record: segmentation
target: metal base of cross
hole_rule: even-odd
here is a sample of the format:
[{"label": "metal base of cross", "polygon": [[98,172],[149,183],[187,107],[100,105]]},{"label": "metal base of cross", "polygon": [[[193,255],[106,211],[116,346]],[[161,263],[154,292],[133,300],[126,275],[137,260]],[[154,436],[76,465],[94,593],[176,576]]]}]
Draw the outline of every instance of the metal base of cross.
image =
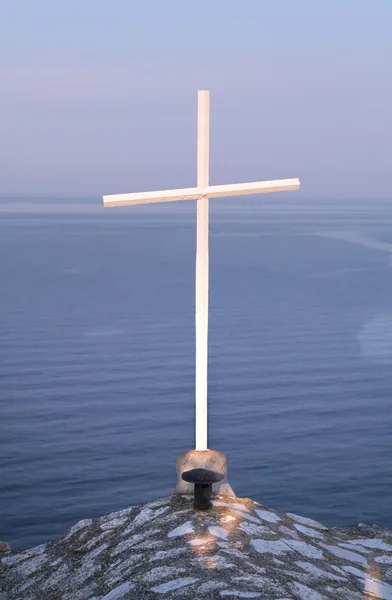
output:
[{"label": "metal base of cross", "polygon": [[212,491],[213,495],[226,495],[235,497],[235,493],[227,481],[227,457],[221,452],[214,450],[189,450],[178,456],[176,463],[176,474],[177,478],[174,493],[188,494],[193,496],[194,492],[194,485],[183,480],[182,473],[189,470],[202,468],[224,474],[222,481],[212,484]]}]

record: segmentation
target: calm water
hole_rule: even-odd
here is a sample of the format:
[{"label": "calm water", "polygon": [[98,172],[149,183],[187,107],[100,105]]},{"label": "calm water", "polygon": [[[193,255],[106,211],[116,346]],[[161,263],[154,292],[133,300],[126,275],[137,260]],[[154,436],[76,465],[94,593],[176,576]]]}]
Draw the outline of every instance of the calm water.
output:
[{"label": "calm water", "polygon": [[[87,202],[27,207],[0,205],[0,418],[0,537],[19,549],[53,539],[81,518],[93,517],[172,492],[176,456],[194,445],[194,298],[195,204],[103,210],[98,198],[95,205]],[[209,402],[210,446],[228,454],[230,482],[238,495],[250,497],[276,509],[300,513],[337,526],[364,521],[392,527],[392,202],[301,202],[294,196],[272,195],[265,201],[247,202],[240,210],[228,202],[211,201],[211,264]]]}]

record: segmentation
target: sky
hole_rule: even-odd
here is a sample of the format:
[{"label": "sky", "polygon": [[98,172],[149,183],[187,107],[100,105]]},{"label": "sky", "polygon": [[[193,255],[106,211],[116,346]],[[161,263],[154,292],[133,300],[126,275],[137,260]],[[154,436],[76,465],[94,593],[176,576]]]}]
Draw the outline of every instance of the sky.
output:
[{"label": "sky", "polygon": [[103,0],[6,0],[0,3],[0,196],[84,196],[194,186],[196,182],[196,141],[197,89],[211,90],[211,184],[300,177],[302,197],[320,199],[359,198],[368,200],[392,197],[391,177],[392,139],[392,0]]}]

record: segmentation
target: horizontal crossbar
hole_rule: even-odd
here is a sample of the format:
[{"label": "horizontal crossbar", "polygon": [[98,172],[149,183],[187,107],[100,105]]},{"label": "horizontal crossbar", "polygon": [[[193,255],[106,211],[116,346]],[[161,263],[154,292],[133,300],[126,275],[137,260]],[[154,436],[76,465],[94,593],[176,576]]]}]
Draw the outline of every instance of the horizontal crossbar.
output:
[{"label": "horizontal crossbar", "polygon": [[277,180],[237,184],[209,186],[202,188],[189,188],[149,192],[108,195],[103,196],[104,207],[110,207],[175,201],[190,200],[196,200],[206,197],[210,198],[234,196],[257,194],[273,192],[290,191],[299,189],[300,185],[299,179],[296,178],[292,179]]}]

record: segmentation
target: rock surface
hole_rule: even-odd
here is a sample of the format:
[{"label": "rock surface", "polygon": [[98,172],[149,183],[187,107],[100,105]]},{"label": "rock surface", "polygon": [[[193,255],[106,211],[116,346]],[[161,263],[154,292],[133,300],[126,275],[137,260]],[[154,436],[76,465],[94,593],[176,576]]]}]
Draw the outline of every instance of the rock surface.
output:
[{"label": "rock surface", "polygon": [[80,521],[60,539],[20,553],[12,553],[8,545],[0,544],[0,600],[79,600],[220,599],[264,598],[280,600],[362,600],[366,598],[392,599],[392,532],[375,526],[360,526],[348,529],[328,529],[314,521],[291,514],[278,513],[250,500],[221,496],[215,500],[213,508],[205,513],[194,511],[190,496],[174,495],[157,501],[123,510],[97,519]]}]

